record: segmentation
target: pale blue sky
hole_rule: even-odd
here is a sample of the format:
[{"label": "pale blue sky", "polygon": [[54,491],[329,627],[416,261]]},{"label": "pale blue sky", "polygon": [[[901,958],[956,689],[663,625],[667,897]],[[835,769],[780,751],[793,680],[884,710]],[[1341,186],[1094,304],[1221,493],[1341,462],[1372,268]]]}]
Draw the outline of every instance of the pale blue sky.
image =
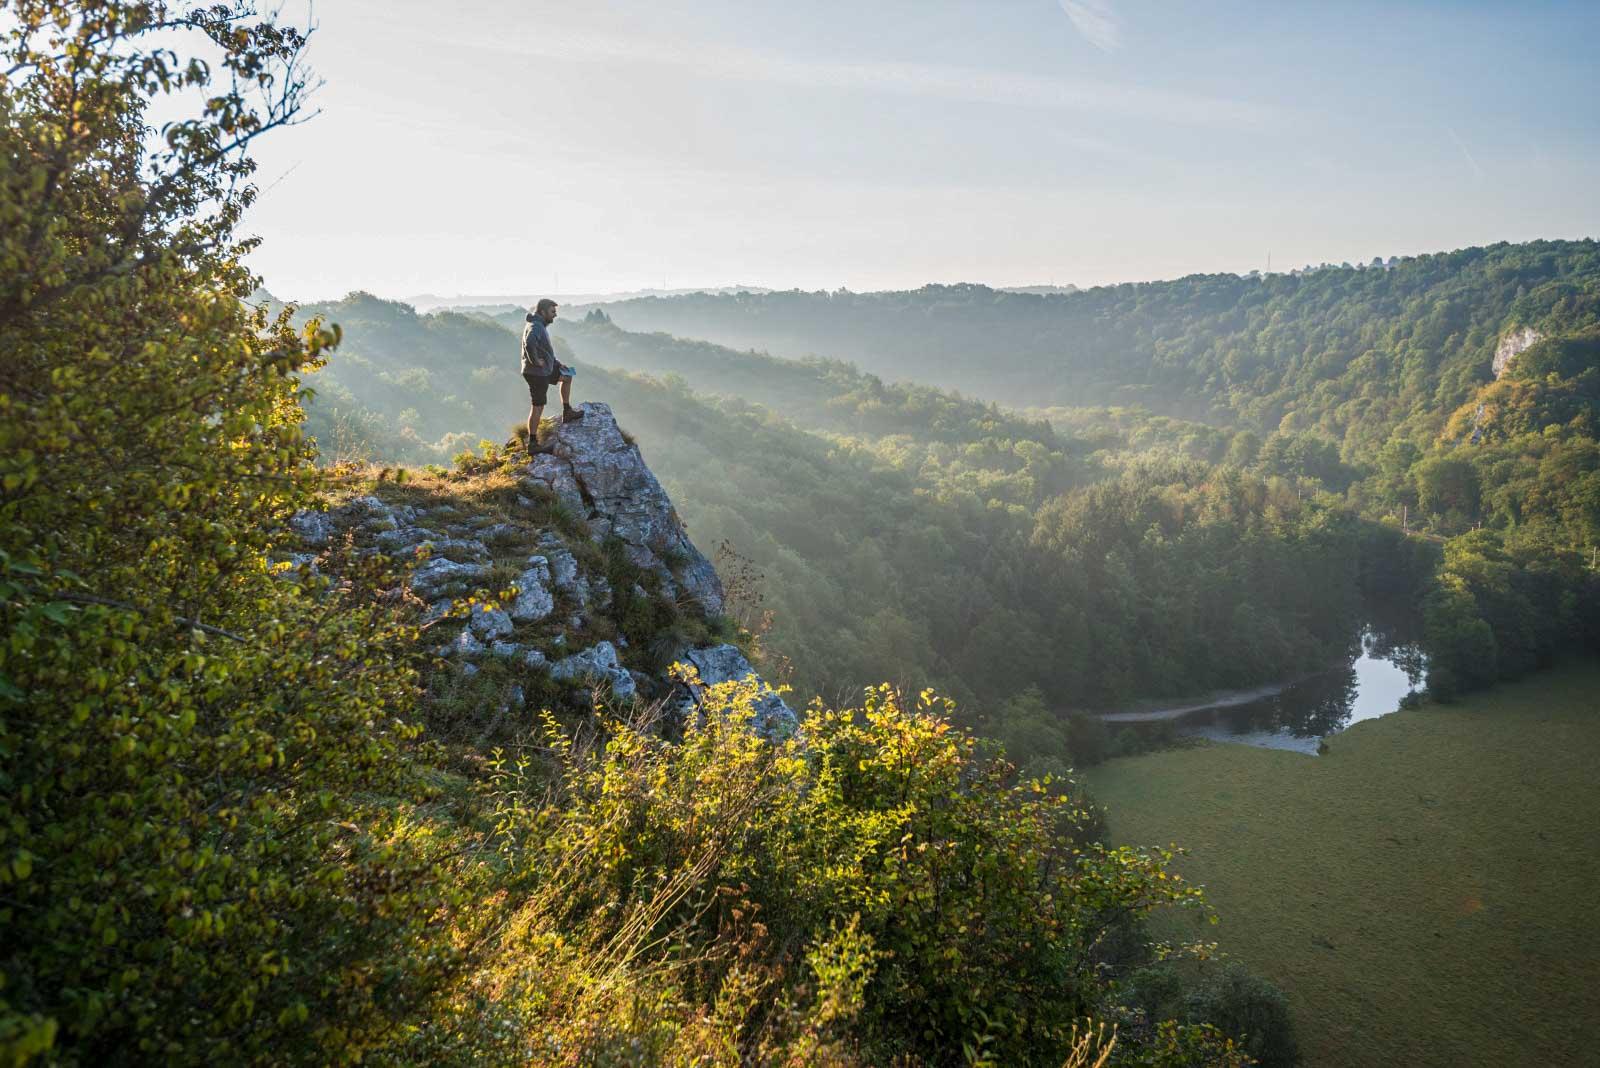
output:
[{"label": "pale blue sky", "polygon": [[264,141],[258,153],[263,194],[247,225],[267,241],[252,263],[278,294],[308,300],[364,288],[382,295],[551,292],[726,284],[867,290],[949,282],[1094,284],[1218,271],[1361,259],[1509,240],[1600,235],[1600,79],[1592,50],[1600,35],[1600,4],[1185,2],[1178,0],[869,0],[517,3],[506,0],[319,0],[312,60],[325,81],[315,121]]}]

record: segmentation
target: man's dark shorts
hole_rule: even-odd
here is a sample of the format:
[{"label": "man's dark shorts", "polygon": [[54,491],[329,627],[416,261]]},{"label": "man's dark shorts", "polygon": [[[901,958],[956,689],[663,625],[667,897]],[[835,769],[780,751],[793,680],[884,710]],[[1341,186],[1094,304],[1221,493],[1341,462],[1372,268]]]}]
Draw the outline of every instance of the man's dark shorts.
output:
[{"label": "man's dark shorts", "polygon": [[539,376],[525,373],[523,377],[529,386],[531,405],[535,407],[542,407],[546,405],[548,397],[548,388],[553,385],[558,385],[567,369],[557,362],[554,372],[548,376]]}]

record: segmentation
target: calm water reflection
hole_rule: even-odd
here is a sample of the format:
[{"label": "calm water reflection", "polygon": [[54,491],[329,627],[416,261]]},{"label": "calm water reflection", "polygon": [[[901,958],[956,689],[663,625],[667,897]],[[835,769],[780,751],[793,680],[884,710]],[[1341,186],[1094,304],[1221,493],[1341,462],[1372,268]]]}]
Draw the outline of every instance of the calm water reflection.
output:
[{"label": "calm water reflection", "polygon": [[1178,720],[1178,733],[1234,743],[1315,753],[1322,738],[1362,720],[1376,718],[1396,711],[1407,693],[1424,685],[1426,672],[1423,654],[1408,634],[1369,627],[1362,632],[1348,667],[1301,680],[1277,695],[1246,704],[1196,710]]}]

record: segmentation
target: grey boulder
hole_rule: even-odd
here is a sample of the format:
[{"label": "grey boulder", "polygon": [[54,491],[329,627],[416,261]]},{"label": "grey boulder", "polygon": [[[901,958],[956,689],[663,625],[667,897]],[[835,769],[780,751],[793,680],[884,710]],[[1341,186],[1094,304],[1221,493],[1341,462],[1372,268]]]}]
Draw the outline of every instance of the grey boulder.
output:
[{"label": "grey boulder", "polygon": [[333,521],[325,512],[310,510],[302,510],[295,513],[289,520],[289,526],[304,544],[311,547],[325,547],[335,530]]},{"label": "grey boulder", "polygon": [[473,633],[483,640],[499,639],[511,634],[514,628],[510,615],[504,609],[489,609],[480,604],[473,604],[469,621],[469,625]]},{"label": "grey boulder", "polygon": [[551,676],[560,681],[609,682],[613,693],[619,700],[629,700],[637,695],[637,685],[631,674],[620,665],[614,645],[608,642],[601,642],[589,649],[556,662],[551,667]]},{"label": "grey boulder", "polygon": [[459,658],[475,658],[483,655],[486,650],[484,644],[476,638],[470,629],[463,629],[457,637],[440,649],[440,656]]},{"label": "grey boulder", "polygon": [[765,681],[760,679],[741,650],[729,643],[716,646],[690,650],[684,654],[684,660],[695,668],[702,686],[693,695],[697,703],[703,699],[704,688],[732,681],[740,681],[754,677],[760,694],[754,706],[756,728],[771,736],[786,736],[795,730],[798,720],[794,712]]},{"label": "grey boulder", "polygon": [[412,592],[422,600],[432,602],[447,592],[469,589],[472,584],[487,577],[489,569],[486,565],[473,563],[467,564],[457,563],[445,558],[439,557],[429,559],[414,569],[409,580]]},{"label": "grey boulder", "polygon": [[528,567],[516,577],[515,584],[519,591],[510,609],[510,618],[520,623],[536,622],[549,616],[555,608],[554,597],[549,587],[551,577],[549,565],[543,556],[535,556],[528,559]]}]

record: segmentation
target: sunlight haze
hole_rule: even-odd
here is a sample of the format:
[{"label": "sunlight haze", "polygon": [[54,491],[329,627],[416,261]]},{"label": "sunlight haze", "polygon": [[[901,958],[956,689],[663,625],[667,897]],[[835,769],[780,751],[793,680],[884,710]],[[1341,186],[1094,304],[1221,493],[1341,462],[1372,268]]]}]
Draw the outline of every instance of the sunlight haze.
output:
[{"label": "sunlight haze", "polygon": [[252,264],[275,293],[308,300],[364,288],[381,295],[570,293],[728,285],[869,290],[971,280],[997,285],[1091,284],[1275,268],[1545,237],[1582,237],[1599,231],[1600,150],[1591,102],[1599,82],[1589,52],[1600,18],[1590,5],[1375,4],[1309,5],[1036,0],[786,4],[709,1],[666,8],[630,0],[569,4],[473,0],[443,8],[410,0],[334,0],[316,5],[312,61],[327,82],[313,100],[322,113],[296,132],[265,139],[259,148],[261,198],[246,224],[267,240]]}]

